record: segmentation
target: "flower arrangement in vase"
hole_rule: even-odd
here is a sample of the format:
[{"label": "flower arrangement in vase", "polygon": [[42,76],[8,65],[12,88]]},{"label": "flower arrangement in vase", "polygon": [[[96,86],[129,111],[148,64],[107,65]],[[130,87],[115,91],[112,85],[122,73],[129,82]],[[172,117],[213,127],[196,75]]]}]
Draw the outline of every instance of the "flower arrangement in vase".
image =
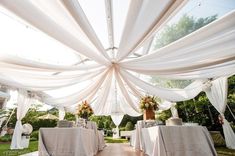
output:
[{"label": "flower arrangement in vase", "polygon": [[87,119],[92,115],[93,115],[93,111],[89,104],[88,105],[87,101],[83,101],[85,102],[81,102],[83,103],[79,105],[78,110],[78,116],[82,118]]},{"label": "flower arrangement in vase", "polygon": [[144,113],[144,120],[154,120],[155,118],[155,113],[154,111],[158,110],[158,104],[155,97],[153,96],[148,95],[143,97],[142,97],[140,101],[140,108]]}]

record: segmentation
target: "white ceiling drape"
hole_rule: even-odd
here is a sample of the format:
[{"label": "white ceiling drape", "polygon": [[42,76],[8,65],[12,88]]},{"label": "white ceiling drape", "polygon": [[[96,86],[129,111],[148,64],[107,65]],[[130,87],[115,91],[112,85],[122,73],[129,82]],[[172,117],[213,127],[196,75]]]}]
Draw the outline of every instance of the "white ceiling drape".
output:
[{"label": "white ceiling drape", "polygon": [[27,91],[23,90],[19,90],[18,98],[17,102],[18,100],[17,106],[18,104],[17,115],[16,113],[17,120],[14,131],[12,138],[11,147],[9,148],[14,149],[23,149],[21,142],[21,139],[23,131],[23,127],[21,121],[23,119],[31,105],[33,101],[34,100],[30,97],[29,96]]},{"label": "white ceiling drape", "polygon": [[205,90],[207,96],[211,103],[221,115],[224,123],[222,125],[224,133],[226,144],[228,148],[235,149],[235,134],[230,124],[226,119],[224,116],[225,108],[226,110],[227,100],[227,90],[228,86],[227,77],[222,77],[218,79],[211,82],[211,87]]},{"label": "white ceiling drape", "polygon": [[[77,0],[44,1],[24,0],[20,1],[8,0],[0,0],[0,6],[15,14],[18,17],[63,44],[76,51],[77,54],[89,60],[90,61],[75,65],[57,65],[48,63],[44,63],[14,56],[10,56],[0,55],[0,83],[13,87],[28,90],[33,90],[40,96],[42,101],[48,104],[56,106],[73,106],[79,103],[83,100],[88,100],[93,108],[96,114],[103,115],[109,115],[115,112],[116,105],[119,105],[121,113],[136,116],[140,115],[138,100],[141,96],[147,93],[152,94],[168,101],[179,101],[191,99],[200,93],[205,81],[200,79],[214,78],[233,75],[235,71],[235,11],[233,11],[223,17],[179,40],[169,45],[145,55],[138,58],[129,58],[130,55],[141,47],[149,44],[155,34],[168,20],[174,16],[185,3],[183,0],[149,1],[139,0],[131,1],[125,22],[119,46],[105,49],[97,35],[86,14]],[[183,89],[172,89],[155,86],[139,78],[140,73],[148,76],[155,75],[166,78],[175,79],[193,79],[195,81],[187,87]],[[50,90],[57,90],[76,85],[84,84],[87,83],[85,88],[76,90],[75,92],[55,97],[46,92]],[[110,97],[115,82],[117,90],[116,92],[119,102],[112,102]],[[113,16],[107,16],[107,21],[112,20]],[[108,52],[116,54],[111,58]],[[115,38],[115,36],[106,36],[109,38]],[[112,9],[105,12],[112,12]]]},{"label": "white ceiling drape", "polygon": [[194,79],[211,77],[215,77],[233,74],[235,71],[235,58],[234,54],[235,48],[235,21],[233,18],[235,13],[233,12],[226,16],[221,19],[211,23],[199,30],[190,34],[187,36],[162,48],[157,50],[150,54],[139,58],[120,62],[119,64],[123,68],[134,71],[140,73],[151,75],[155,75],[167,77],[175,79]]}]

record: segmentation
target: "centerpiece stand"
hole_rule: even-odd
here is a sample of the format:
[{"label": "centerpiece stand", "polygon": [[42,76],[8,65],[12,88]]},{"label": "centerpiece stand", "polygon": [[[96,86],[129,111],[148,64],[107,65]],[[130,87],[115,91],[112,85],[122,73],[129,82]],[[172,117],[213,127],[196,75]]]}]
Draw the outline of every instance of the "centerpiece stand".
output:
[{"label": "centerpiece stand", "polygon": [[148,95],[143,97],[140,100],[140,109],[142,110],[143,114],[143,119],[146,120],[155,120],[155,112],[158,108],[158,104],[155,97],[153,96]]},{"label": "centerpiece stand", "polygon": [[144,112],[143,116],[144,120],[155,120],[155,113],[153,109],[148,109],[144,110],[143,114]]}]

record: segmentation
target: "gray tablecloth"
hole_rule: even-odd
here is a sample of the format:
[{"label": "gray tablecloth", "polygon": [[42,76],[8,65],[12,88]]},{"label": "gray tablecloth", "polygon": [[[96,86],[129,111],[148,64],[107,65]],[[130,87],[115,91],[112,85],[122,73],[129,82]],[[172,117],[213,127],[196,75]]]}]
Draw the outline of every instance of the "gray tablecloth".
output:
[{"label": "gray tablecloth", "polygon": [[199,126],[154,126],[156,127],[146,128],[142,128],[142,132],[144,144],[145,149],[144,150],[147,155],[154,156],[217,156],[211,137],[208,131],[205,127]]},{"label": "gray tablecloth", "polygon": [[95,143],[96,138],[95,137],[94,131],[90,129],[78,128],[41,128],[39,132],[39,156],[93,156],[97,153],[97,149]]}]

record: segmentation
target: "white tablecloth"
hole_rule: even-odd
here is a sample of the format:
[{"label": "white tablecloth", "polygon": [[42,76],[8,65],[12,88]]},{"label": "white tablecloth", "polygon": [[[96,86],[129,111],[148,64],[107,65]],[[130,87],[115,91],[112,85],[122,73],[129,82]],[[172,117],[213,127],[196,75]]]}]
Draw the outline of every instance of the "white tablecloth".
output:
[{"label": "white tablecloth", "polygon": [[213,142],[210,135],[208,131],[205,127],[199,126],[154,126],[156,127],[146,128],[142,128],[143,141],[145,146],[144,152],[148,155],[153,156],[216,156],[217,154],[214,147]]},{"label": "white tablecloth", "polygon": [[98,131],[97,126],[97,124],[95,122],[91,121],[87,121],[87,128],[90,129],[94,130],[96,140],[95,138],[95,146],[98,151],[103,150],[103,149],[106,145],[105,146],[104,136],[102,132]]},{"label": "white tablecloth", "polygon": [[41,128],[39,132],[39,156],[93,156],[97,153],[97,149],[95,143],[96,138],[95,137],[94,131],[90,129],[78,128]]},{"label": "white tablecloth", "polygon": [[143,150],[145,149],[144,146],[142,133],[142,129],[144,126],[144,121],[138,121],[136,126],[136,130],[133,131],[130,140],[131,138],[131,146],[135,147],[133,148],[136,149]]}]

